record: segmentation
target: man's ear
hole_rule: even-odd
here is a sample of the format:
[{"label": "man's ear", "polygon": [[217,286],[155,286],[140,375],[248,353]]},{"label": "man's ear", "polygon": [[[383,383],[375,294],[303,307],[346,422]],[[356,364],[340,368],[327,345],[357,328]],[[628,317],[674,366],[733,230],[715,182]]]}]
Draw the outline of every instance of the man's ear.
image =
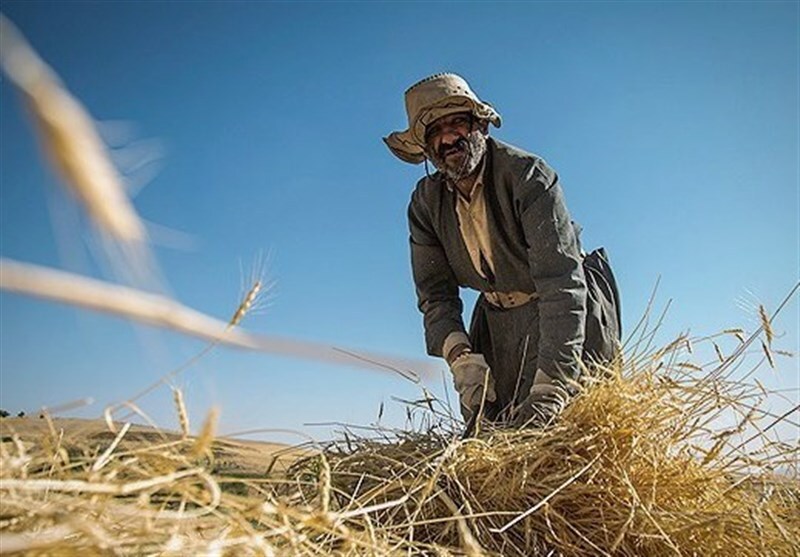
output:
[{"label": "man's ear", "polygon": [[478,121],[478,128],[483,134],[484,135],[488,135],[489,120],[482,119]]}]

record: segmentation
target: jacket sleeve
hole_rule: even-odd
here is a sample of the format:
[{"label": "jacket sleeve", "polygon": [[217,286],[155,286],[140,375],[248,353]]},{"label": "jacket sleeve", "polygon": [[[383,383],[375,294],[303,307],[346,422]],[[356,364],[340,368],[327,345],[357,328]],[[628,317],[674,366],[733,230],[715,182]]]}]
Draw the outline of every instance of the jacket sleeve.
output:
[{"label": "jacket sleeve", "polygon": [[557,175],[544,161],[537,159],[528,169],[518,185],[518,205],[521,223],[527,247],[530,272],[539,297],[539,339],[537,369],[554,378],[577,378],[580,373],[579,361],[584,340],[587,292],[578,238],[563,198],[563,194]]},{"label": "jacket sleeve", "polygon": [[418,307],[423,314],[427,353],[432,356],[443,357],[443,345],[446,337],[454,332],[465,332],[462,316],[463,305],[459,295],[458,284],[440,241],[431,225],[428,212],[420,200],[418,190],[412,196],[408,211],[410,234],[411,264],[418,302]]}]

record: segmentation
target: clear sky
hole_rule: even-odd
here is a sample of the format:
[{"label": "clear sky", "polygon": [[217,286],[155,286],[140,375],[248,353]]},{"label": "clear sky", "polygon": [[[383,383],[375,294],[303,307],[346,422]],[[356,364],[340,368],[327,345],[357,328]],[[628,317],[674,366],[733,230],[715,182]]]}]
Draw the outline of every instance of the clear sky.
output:
[{"label": "clear sky", "polygon": [[[1,8],[108,132],[128,122],[127,144],[115,153],[124,164],[141,140],[158,140],[164,154],[159,172],[148,181],[147,169],[132,173],[132,182],[149,181],[133,198],[139,213],[152,224],[156,255],[173,294],[187,305],[227,320],[240,296],[240,260],[246,267],[259,251],[272,252],[266,275],[277,282],[266,309],[247,318],[244,325],[253,331],[419,358],[426,357],[408,262],[406,207],[414,184],[424,170],[393,158],[380,137],[406,126],[402,92],[422,77],[441,71],[457,71],[502,114],[504,124],[493,135],[544,157],[559,173],[573,218],[584,226],[583,247],[606,246],[622,289],[624,322],[628,330],[637,321],[659,276],[658,307],[673,301],[659,338],[666,342],[682,330],[705,335],[731,327],[756,328],[758,302],[773,310],[799,278],[799,4],[795,2],[547,2],[543,3],[301,2],[4,2]],[[0,293],[0,407],[16,412],[90,396],[98,401],[76,415],[98,416],[106,403],[127,397],[172,369],[203,346],[200,342],[63,306]],[[255,428],[286,428],[324,438],[328,429],[305,425],[312,422],[371,423],[386,401],[385,423],[401,424],[404,411],[391,397],[417,397],[418,388],[393,375],[219,348],[179,378],[195,424],[212,403],[222,406],[222,433]],[[86,246],[91,233],[43,160],[18,95],[5,77],[0,84],[0,255],[103,277]],[[798,359],[778,358],[778,370],[761,369],[758,378],[770,388],[798,388]],[[776,323],[778,348],[799,352],[797,296]],[[175,427],[168,389],[142,400],[142,406],[159,424]],[[165,228],[190,234],[192,247],[172,248]],[[441,395],[440,378],[428,386]]]}]

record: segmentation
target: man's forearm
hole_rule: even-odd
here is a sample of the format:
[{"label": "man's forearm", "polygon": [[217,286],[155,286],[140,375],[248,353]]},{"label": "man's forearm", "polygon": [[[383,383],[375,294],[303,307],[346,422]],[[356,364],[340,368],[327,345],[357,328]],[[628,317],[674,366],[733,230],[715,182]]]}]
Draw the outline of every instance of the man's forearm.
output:
[{"label": "man's forearm", "polygon": [[411,260],[418,301],[418,306],[424,317],[424,325],[427,353],[433,356],[446,357],[444,343],[450,334],[456,332],[466,335],[462,317],[463,304],[459,296],[458,285],[441,247],[436,245],[421,245],[411,240]]}]

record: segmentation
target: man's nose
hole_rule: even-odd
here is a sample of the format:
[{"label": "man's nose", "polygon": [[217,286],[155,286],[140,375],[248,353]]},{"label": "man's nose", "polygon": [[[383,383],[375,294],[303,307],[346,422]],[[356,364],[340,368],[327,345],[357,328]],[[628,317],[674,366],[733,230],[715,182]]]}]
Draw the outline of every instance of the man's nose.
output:
[{"label": "man's nose", "polygon": [[442,143],[450,145],[455,144],[455,142],[461,139],[461,134],[457,132],[457,128],[449,126],[442,131],[441,140]]}]

